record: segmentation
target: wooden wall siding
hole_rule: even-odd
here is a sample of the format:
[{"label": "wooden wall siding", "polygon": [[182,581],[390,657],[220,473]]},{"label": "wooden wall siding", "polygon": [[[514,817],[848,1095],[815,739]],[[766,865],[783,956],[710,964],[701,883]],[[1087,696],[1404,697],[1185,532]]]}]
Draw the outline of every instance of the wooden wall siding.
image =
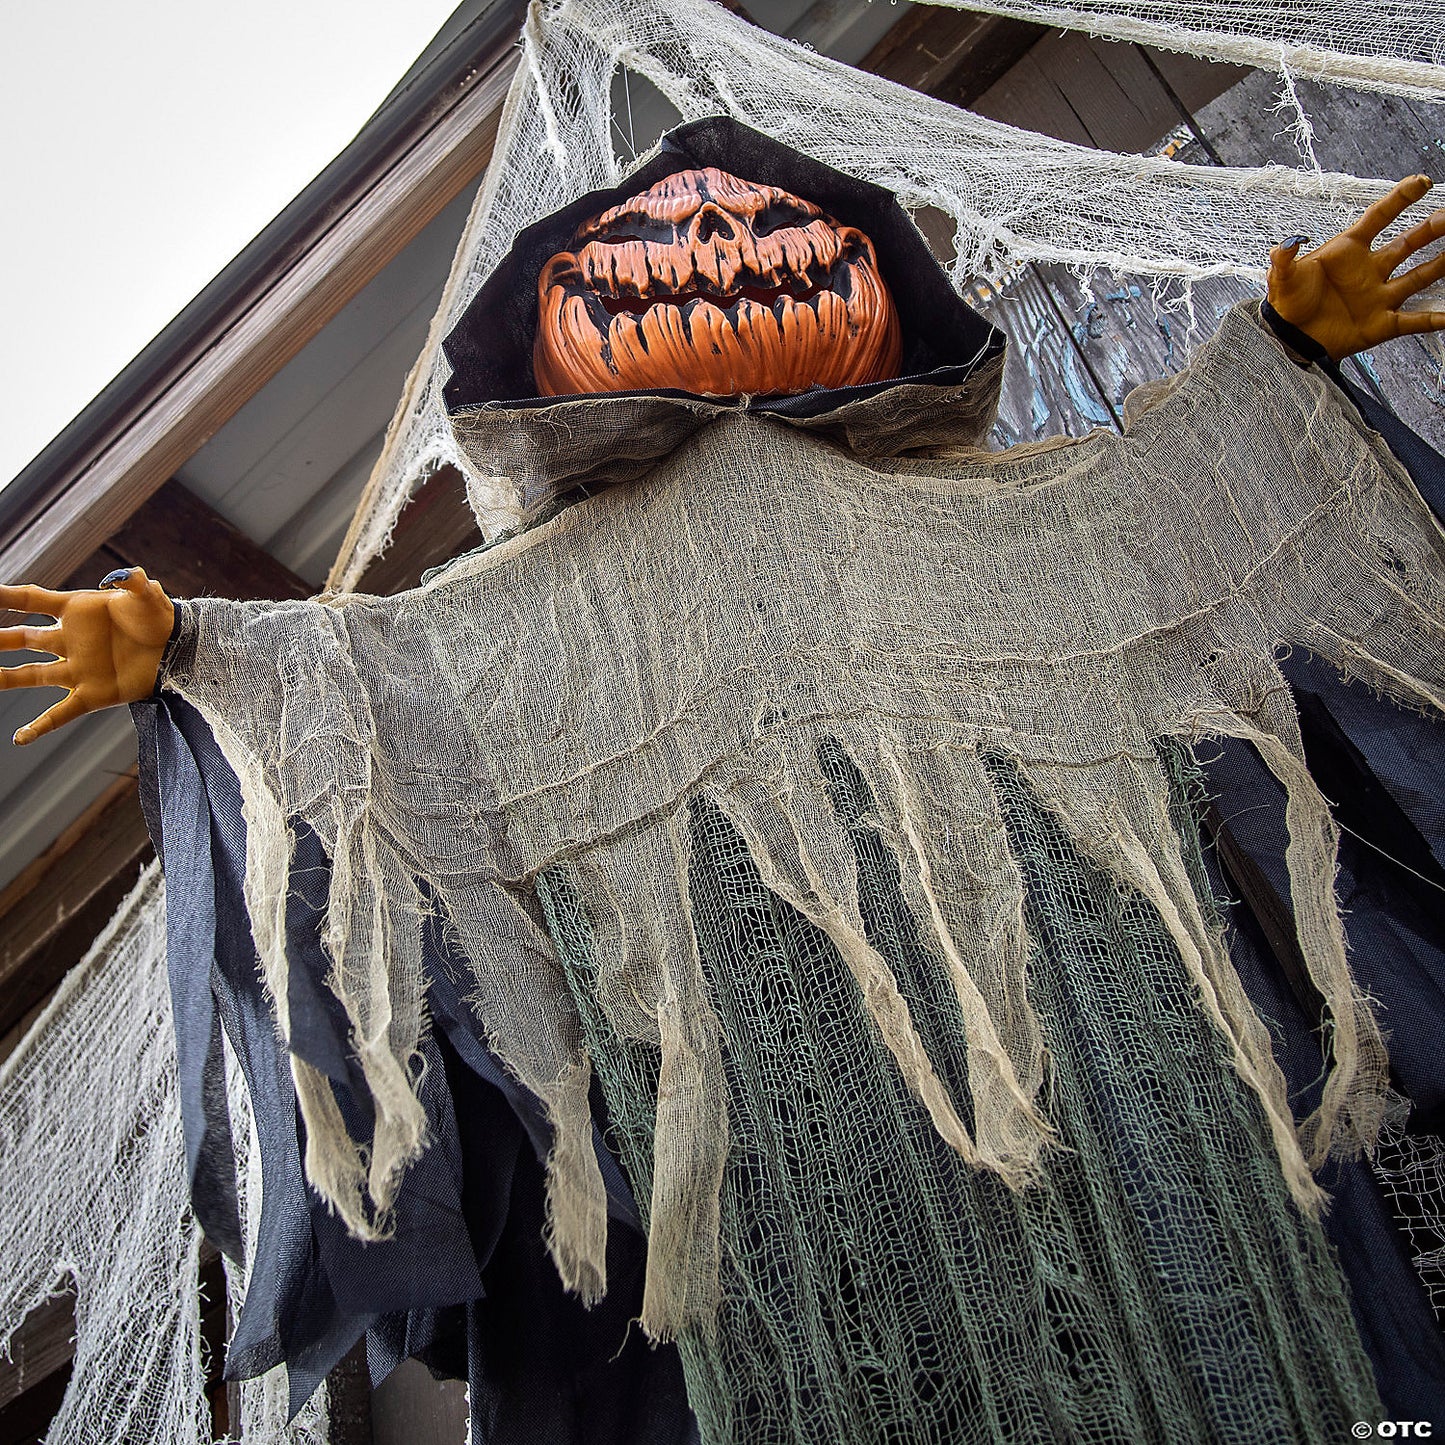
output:
[{"label": "wooden wall siding", "polygon": [[1216,329],[1220,318],[1234,303],[1259,293],[1248,282],[1217,277],[1195,287],[1193,326],[1187,314],[1157,300],[1150,280],[1096,273],[1083,283],[1065,267],[1041,265],[1026,267],[1002,295],[984,301],[979,308],[1011,336],[999,417],[990,439],[997,448],[1058,435],[1082,435],[1097,425],[1121,429],[1124,401],[1137,384],[1182,371],[1192,348]]},{"label": "wooden wall siding", "polygon": [[970,108],[983,115],[1079,144],[1125,153],[1148,150],[1195,110],[1244,78],[1249,72],[1243,67],[1210,63],[1196,58],[1055,30],[1036,43],[1010,72],[980,95]]},{"label": "wooden wall siding", "polygon": [[[1156,303],[1151,281],[1098,273],[1084,284],[1062,265],[1032,264],[1021,268],[998,294],[984,285],[973,288],[971,300],[1011,337],[999,418],[991,441],[999,447],[1060,435],[1081,435],[1096,426],[1119,427],[1124,398],[1138,383],[1180,370],[1193,344],[1212,330],[1220,314],[1250,290],[1240,282],[1212,282],[1196,288],[1196,324]],[[1245,69],[1055,30],[1039,41],[1007,75],[983,92],[971,108],[994,119],[1075,143],[1120,152],[1158,152],[1168,140],[1170,151],[1183,147],[1195,111],[1249,74]]]},{"label": "wooden wall siding", "polygon": [[920,4],[912,9],[862,60],[860,68],[960,106],[971,106],[978,96],[1007,74],[1028,50],[1048,33],[1046,27],[1028,22]]}]

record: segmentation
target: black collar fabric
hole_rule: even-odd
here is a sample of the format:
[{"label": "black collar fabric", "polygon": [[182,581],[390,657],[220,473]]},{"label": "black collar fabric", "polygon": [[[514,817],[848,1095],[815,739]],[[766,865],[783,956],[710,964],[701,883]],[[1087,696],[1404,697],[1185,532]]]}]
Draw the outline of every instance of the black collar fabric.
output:
[{"label": "black collar fabric", "polygon": [[858,227],[870,236],[899,311],[904,340],[902,376],[889,381],[833,390],[818,388],[798,396],[741,403],[788,417],[811,417],[907,381],[958,386],[974,368],[999,356],[1005,337],[961,300],[892,192],[829,167],[725,116],[693,121],[667,134],[658,151],[617,186],[590,193],[519,232],[514,244],[442,344],[454,372],[442,392],[449,415],[500,402],[513,407],[554,403],[556,398],[537,398],[532,369],[532,347],[538,320],[537,278],[547,258],[571,246],[578,226],[586,219],[678,171],[715,166],[752,181],[780,186],[813,202],[842,223]]}]

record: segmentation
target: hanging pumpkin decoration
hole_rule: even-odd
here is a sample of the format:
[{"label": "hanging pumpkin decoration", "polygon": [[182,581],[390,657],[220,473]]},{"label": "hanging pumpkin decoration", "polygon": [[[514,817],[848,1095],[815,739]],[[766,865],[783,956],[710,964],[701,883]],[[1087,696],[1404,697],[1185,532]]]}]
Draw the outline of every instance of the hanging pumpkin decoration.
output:
[{"label": "hanging pumpkin decoration", "polygon": [[902,348],[899,318],[867,234],[839,223],[812,204],[778,187],[754,184],[712,167],[677,172],[582,225],[570,250],[551,256],[538,280],[540,312],[533,357],[537,393],[548,396],[672,388],[707,396],[786,395],[884,380],[896,375]]}]

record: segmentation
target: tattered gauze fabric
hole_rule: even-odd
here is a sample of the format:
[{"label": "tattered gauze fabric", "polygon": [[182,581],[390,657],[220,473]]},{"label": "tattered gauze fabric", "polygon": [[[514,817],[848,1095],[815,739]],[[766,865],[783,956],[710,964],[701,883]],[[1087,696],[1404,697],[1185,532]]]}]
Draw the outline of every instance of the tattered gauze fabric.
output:
[{"label": "tattered gauze fabric", "polygon": [[[360,1235],[382,1231],[405,1167],[427,1145],[410,1062],[424,1027],[420,916],[439,907],[476,970],[472,1007],[490,1046],[546,1106],[557,1140],[549,1168],[549,1242],[564,1280],[588,1298],[604,1290],[605,1196],[592,1148],[579,1011],[535,904],[533,882],[564,867],[580,890],[597,960],[591,1008],[620,1036],[660,1048],[645,1328],[661,1338],[707,1321],[716,1307],[718,1193],[730,1136],[717,1019],[699,961],[689,890],[689,808],[713,806],[734,825],[766,885],[826,935],[851,974],[886,1046],[941,1137],[970,1164],[1028,1189],[1055,1133],[1040,1088],[1046,1066],[1029,992],[1022,874],[999,824],[998,768],[1011,771],[1084,859],[1156,909],[1236,1073],[1260,1099],[1289,1191],[1307,1213],[1322,1203],[1310,1166],[1370,1143],[1378,1126],[1387,1064],[1375,1019],[1351,981],[1332,887],[1336,829],[1306,770],[1279,650],[1303,646],[1400,701],[1440,709],[1445,572],[1441,533],[1400,467],[1323,375],[1295,366],[1247,307],[1231,313],[1187,373],[1142,399],[1128,431],[989,454],[965,443],[988,425],[978,408],[963,409],[951,444],[934,409],[921,446],[875,455],[779,418],[683,400],[692,429],[639,480],[620,483],[400,596],[301,603],[189,602],[165,682],[204,712],[241,781],[249,815],[248,900],[266,984],[287,1030],[284,905],[292,822],[315,829],[333,860],[325,945],[376,1112],[370,1139],[351,1138],[324,1077],[295,1059],[310,1181]],[[1212,735],[1247,738],[1289,792],[1289,873],[1304,959],[1329,1011],[1333,1065],[1320,1106],[1297,1133],[1268,1040],[1190,883],[1158,743]],[[866,782],[919,934],[948,968],[965,1028],[969,1101],[945,1088],[891,970],[862,925],[855,858],[819,766],[822,747],[840,748]],[[605,433],[612,404],[595,399],[531,410],[532,427]]]}]

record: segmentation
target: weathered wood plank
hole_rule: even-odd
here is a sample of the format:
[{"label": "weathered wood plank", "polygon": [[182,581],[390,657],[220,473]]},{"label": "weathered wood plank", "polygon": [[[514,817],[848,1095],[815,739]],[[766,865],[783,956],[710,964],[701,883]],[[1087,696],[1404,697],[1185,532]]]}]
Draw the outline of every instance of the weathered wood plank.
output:
[{"label": "weathered wood plank", "polygon": [[1236,303],[1258,293],[1248,282],[1230,278],[1213,278],[1194,286],[1192,323],[1188,310],[1167,304],[1156,296],[1150,282],[1096,273],[1084,284],[1064,266],[1039,266],[1041,272],[1109,406],[1121,416],[1126,396],[1138,385],[1183,371],[1194,348],[1214,333],[1223,314]]},{"label": "weathered wood plank", "polygon": [[0,1066],[13,1053],[39,1015],[43,1011],[44,1001],[26,1010],[0,1037]]},{"label": "weathered wood plank", "polygon": [[1024,57],[1000,80],[978,96],[972,108],[980,114],[1020,128],[1034,130],[1074,144],[1089,145],[1093,143],[1084,122],[1073,109],[1055,81],[1030,53]]},{"label": "weathered wood plank", "polygon": [[[12,1339],[10,1362],[0,1362],[0,1412],[42,1382],[62,1370],[68,1379],[67,1367],[73,1357],[75,1324],[74,1293],[64,1292],[53,1297],[30,1314]],[[0,1414],[0,1424],[10,1424],[4,1414]],[[0,1437],[8,1440],[16,1437],[7,1433]]]},{"label": "weathered wood plank", "polygon": [[104,573],[93,569],[108,559],[112,566],[142,566],[175,597],[219,595],[237,599],[290,599],[308,596],[311,590],[307,583],[175,479],[168,480],[105,544],[93,563],[78,567],[75,585],[94,586]]},{"label": "weathered wood plank", "polygon": [[1154,69],[1158,71],[1185,109],[1192,113],[1228,91],[1252,74],[1249,67],[1219,62],[1212,62],[1186,54],[1136,46],[1130,47],[1145,54]]},{"label": "weathered wood plank", "polygon": [[204,1246],[199,1268],[200,1330],[206,1375],[204,1389],[210,1408],[213,1439],[220,1440],[231,1437],[233,1420],[239,1435],[239,1394],[223,1377],[227,1341],[231,1326],[225,1271],[221,1256],[213,1247]]},{"label": "weathered wood plank", "polygon": [[1239,66],[1215,65],[1134,45],[1100,40],[1077,33],[1054,31],[1039,40],[1002,80],[979,95],[970,108],[992,118],[1078,144],[1127,153],[1147,151],[1185,120],[1184,111],[1214,99],[1250,72]]},{"label": "weathered wood plank", "polygon": [[60,1406],[71,1375],[71,1369],[66,1367],[49,1374],[7,1405],[0,1407],[0,1438],[8,1445],[41,1445]]},{"label": "weathered wood plank", "polygon": [[1033,23],[926,5],[915,6],[862,60],[859,68],[965,107],[1003,77],[1031,46],[1048,33],[1045,27]]},{"label": "weathered wood plank", "polygon": [[1114,427],[1116,419],[1085,363],[1084,358],[1037,268],[1024,268],[1000,294],[977,284],[968,295],[971,303],[1010,336],[999,414],[990,442],[997,448],[1062,435],[1081,435],[1097,426]]},{"label": "weathered wood plank", "polygon": [[364,1340],[355,1345],[327,1377],[328,1405],[327,1445],[376,1445],[373,1424],[371,1381],[366,1361],[366,1349]]},{"label": "weathered wood plank", "polygon": [[[1195,330],[1188,334],[1188,316],[1156,303],[1150,282],[1098,274],[1086,287],[1063,267],[1039,265],[1024,269],[999,298],[982,298],[982,307],[1013,340],[995,443],[1001,445],[1055,435],[1079,435],[1096,426],[1118,426],[1125,396],[1139,383],[1180,370],[1191,346],[1209,332],[1223,310],[1248,289],[1228,282],[1198,287]],[[980,97],[975,108],[991,117],[1077,143],[1121,151],[1149,150],[1184,121],[1176,81],[1194,100],[1231,84],[1241,69],[1165,59],[1161,53],[1066,32],[1051,32],[1002,82]]]},{"label": "weathered wood plank", "polygon": [[465,1386],[459,1380],[438,1381],[433,1379],[424,1365],[409,1359],[396,1369],[372,1394],[371,1445],[462,1445],[468,1437],[468,1412]]},{"label": "weathered wood plank", "polygon": [[1056,87],[1079,120],[1093,146],[1110,151],[1129,152],[1143,150],[1180,123],[1181,117],[1160,82],[1134,47],[1097,41],[1071,33],[1053,32],[1030,51],[1030,56]]}]

